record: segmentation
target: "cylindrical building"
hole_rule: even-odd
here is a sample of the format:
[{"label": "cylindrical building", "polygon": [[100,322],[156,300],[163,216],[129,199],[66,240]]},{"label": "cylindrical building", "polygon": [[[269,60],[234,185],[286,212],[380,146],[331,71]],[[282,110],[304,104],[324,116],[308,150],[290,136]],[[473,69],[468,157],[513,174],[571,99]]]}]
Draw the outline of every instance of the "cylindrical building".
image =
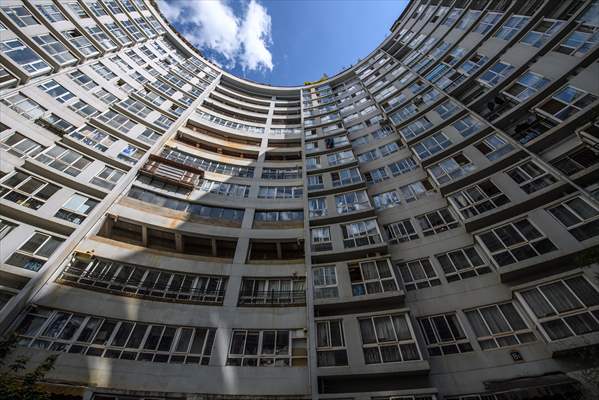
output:
[{"label": "cylindrical building", "polygon": [[244,80],[211,63],[170,25],[151,0],[1,0],[0,11],[0,333],[18,335],[18,354],[29,356],[33,365],[59,353],[55,368],[45,377],[44,389],[62,398],[93,400],[333,399],[338,400],[501,400],[594,398],[599,356],[599,0],[412,0],[390,29],[390,36],[360,62],[332,77],[303,86],[277,87]]}]

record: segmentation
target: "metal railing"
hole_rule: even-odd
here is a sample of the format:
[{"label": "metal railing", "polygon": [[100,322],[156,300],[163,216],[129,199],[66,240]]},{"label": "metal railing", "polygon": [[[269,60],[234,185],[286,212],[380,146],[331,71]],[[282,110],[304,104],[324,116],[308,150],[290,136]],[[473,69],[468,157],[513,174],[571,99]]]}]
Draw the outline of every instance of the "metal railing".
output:
[{"label": "metal railing", "polygon": [[141,280],[112,278],[77,267],[69,266],[63,272],[56,281],[60,283],[74,286],[91,288],[93,290],[109,292],[127,296],[153,299],[161,301],[192,303],[215,304],[222,304],[225,293],[224,289],[211,290],[206,288],[180,287],[176,289],[167,284],[163,284],[160,282],[154,282],[150,285],[145,283]]},{"label": "metal railing", "polygon": [[271,290],[269,291],[247,291],[249,292],[242,291],[239,296],[238,304],[241,305],[304,305],[306,302],[306,297],[305,290],[295,290],[289,291]]}]

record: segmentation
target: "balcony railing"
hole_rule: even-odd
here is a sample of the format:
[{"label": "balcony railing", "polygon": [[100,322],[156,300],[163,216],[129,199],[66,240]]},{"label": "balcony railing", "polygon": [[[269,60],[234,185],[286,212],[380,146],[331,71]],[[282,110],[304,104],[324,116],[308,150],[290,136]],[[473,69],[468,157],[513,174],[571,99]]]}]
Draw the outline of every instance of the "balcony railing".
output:
[{"label": "balcony railing", "polygon": [[130,279],[121,279],[117,277],[110,278],[109,276],[92,272],[76,264],[67,267],[57,280],[57,282],[68,285],[79,287],[87,287],[93,290],[117,293],[122,295],[169,302],[178,302],[198,304],[222,304],[224,299],[225,289],[210,289],[207,287],[191,287],[182,282],[178,287],[166,283],[156,282],[149,284],[140,280]]},{"label": "balcony railing", "polygon": [[298,305],[304,305],[306,302],[306,297],[305,290],[297,290],[289,291],[273,290],[271,291],[261,291],[241,292],[239,298],[239,305],[254,306],[258,305],[275,306]]}]

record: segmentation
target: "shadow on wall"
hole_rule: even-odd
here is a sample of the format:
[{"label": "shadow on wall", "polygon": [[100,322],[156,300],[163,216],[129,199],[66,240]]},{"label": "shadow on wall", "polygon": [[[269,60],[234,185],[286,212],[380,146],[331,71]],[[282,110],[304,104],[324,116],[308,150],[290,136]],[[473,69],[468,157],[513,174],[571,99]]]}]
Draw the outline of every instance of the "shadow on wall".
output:
[{"label": "shadow on wall", "polygon": [[[308,393],[307,368],[258,367],[252,368],[225,366],[230,343],[231,328],[289,327],[304,328],[306,323],[305,308],[237,307],[242,275],[269,276],[277,264],[282,269],[279,276],[304,275],[303,248],[296,230],[243,230],[244,206],[253,201],[242,197],[229,201],[222,196],[196,191],[183,192],[171,183],[156,189],[156,182],[144,177],[141,184],[131,188],[127,195],[111,208],[102,222],[96,225],[96,235],[89,237],[78,246],[78,253],[61,268],[37,295],[33,303],[45,306],[32,309],[20,329],[34,366],[55,350],[61,352],[55,369],[47,376],[50,381],[86,386],[101,393],[123,390],[158,393],[197,393],[299,395]],[[217,211],[189,202],[201,199],[231,211]],[[124,207],[131,211],[130,219],[117,217]],[[286,241],[296,245],[287,247],[280,245]],[[259,239],[250,244],[248,235]],[[171,195],[174,187],[178,196]]]}]

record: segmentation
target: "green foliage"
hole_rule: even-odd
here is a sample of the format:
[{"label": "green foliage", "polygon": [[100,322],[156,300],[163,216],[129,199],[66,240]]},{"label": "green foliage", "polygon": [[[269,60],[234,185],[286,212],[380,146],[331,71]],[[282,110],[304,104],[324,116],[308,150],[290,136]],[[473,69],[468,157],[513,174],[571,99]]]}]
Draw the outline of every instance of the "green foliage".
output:
[{"label": "green foliage", "polygon": [[319,83],[325,81],[329,78],[327,74],[323,74],[323,75],[319,80],[313,81],[306,81],[305,80],[304,85],[307,86]]},{"label": "green foliage", "polygon": [[49,371],[53,369],[58,355],[53,355],[48,357],[31,371],[26,372],[29,359],[26,357],[9,358],[15,347],[17,339],[15,335],[9,338],[0,340],[0,399],[5,400],[50,400],[50,395],[42,391],[37,387],[39,382],[43,380]]}]

